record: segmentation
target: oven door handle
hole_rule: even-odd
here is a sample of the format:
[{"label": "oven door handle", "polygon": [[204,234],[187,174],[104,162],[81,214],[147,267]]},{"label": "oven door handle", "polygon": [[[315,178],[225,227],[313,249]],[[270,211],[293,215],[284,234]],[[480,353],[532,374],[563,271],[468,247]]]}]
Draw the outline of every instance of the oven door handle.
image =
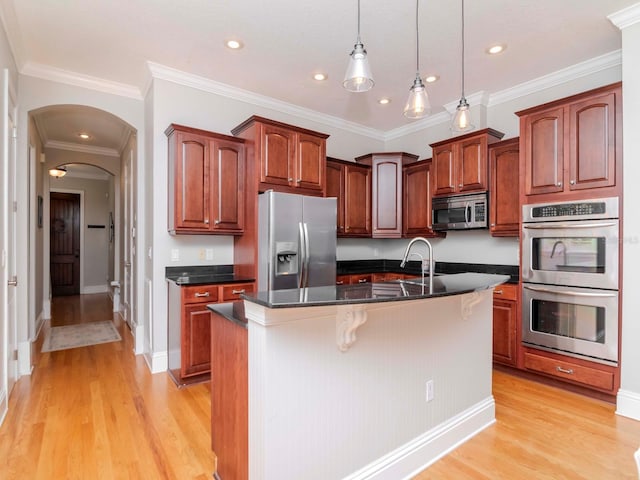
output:
[{"label": "oven door handle", "polygon": [[559,294],[576,296],[583,297],[615,297],[618,293],[599,293],[581,292],[566,290],[560,290],[548,288],[527,286],[522,287],[529,290],[538,292]]},{"label": "oven door handle", "polygon": [[523,225],[523,228],[528,229],[575,229],[588,228],[611,227],[618,225],[614,222],[609,223],[603,223],[581,224],[577,225],[569,224],[561,224],[551,223],[543,224]]}]

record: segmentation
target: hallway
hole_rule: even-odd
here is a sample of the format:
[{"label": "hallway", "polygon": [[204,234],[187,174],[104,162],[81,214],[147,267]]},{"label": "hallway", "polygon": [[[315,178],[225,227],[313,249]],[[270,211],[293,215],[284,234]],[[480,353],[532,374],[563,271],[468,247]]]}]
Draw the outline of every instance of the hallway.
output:
[{"label": "hallway", "polygon": [[166,374],[151,375],[142,356],[134,356],[131,333],[118,314],[111,312],[112,304],[106,293],[53,298],[51,326],[114,319],[123,341],[40,354],[44,331],[40,335],[35,354],[35,367],[31,376],[22,377],[15,386],[10,398],[8,415],[0,431],[0,476],[3,480],[44,479],[210,479],[214,468],[214,456],[210,449],[210,419],[209,384],[203,384],[179,390]]}]

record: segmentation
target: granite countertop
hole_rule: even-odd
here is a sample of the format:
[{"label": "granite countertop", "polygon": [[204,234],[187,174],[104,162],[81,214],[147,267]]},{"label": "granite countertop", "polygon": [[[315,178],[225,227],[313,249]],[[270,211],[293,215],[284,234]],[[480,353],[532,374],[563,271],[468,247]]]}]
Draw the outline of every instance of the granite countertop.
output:
[{"label": "granite countertop", "polygon": [[254,282],[256,279],[234,274],[233,265],[215,265],[213,266],[194,266],[166,267],[165,272],[165,276],[166,280],[171,281],[181,286],[211,284],[238,283],[245,283]]},{"label": "granite countertop", "polygon": [[[400,267],[400,260],[378,259],[368,259],[364,260],[346,260],[337,262],[337,275],[348,274],[389,273],[402,273],[420,275],[421,271],[420,262],[415,260],[408,261],[404,269]],[[469,273],[467,272],[508,275],[510,278],[506,283],[519,283],[519,267],[516,265],[506,265],[484,264],[449,262],[445,262],[435,261],[435,273],[444,274]]]},{"label": "granite countertop", "polygon": [[420,278],[378,283],[370,283],[350,285],[343,285],[257,292],[242,295],[242,299],[270,308],[283,308],[385,302],[422,299],[456,295],[489,289],[510,280],[508,275],[473,273],[460,273],[456,274],[433,276],[433,293],[429,294],[428,278],[425,279],[426,286],[420,285]]},{"label": "granite countertop", "polygon": [[247,321],[244,309],[244,301],[240,300],[237,301],[224,303],[212,304],[206,305],[209,310],[242,327],[247,329]]}]

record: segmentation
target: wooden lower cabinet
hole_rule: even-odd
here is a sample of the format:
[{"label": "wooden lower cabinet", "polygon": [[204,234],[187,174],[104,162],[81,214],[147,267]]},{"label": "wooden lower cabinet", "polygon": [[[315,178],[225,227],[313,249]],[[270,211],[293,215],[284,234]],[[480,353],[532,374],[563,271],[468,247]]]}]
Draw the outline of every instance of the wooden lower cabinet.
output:
[{"label": "wooden lower cabinet", "polygon": [[519,341],[518,334],[518,324],[520,317],[520,312],[518,298],[518,286],[514,284],[503,284],[496,287],[493,294],[493,361],[499,363],[511,366],[517,366],[517,349]]},{"label": "wooden lower cabinet", "polygon": [[211,445],[217,460],[216,473],[221,480],[248,480],[248,343],[247,328],[234,323],[215,313],[211,313],[211,339],[210,346],[211,368]]},{"label": "wooden lower cabinet", "polygon": [[211,336],[211,330],[210,310],[206,308],[208,304],[232,301],[240,298],[241,294],[254,291],[254,283],[219,284],[180,286],[170,281],[169,286],[169,337],[168,341],[169,349],[169,370],[174,378],[179,384],[188,383],[195,378],[210,374],[211,369],[210,350]]}]

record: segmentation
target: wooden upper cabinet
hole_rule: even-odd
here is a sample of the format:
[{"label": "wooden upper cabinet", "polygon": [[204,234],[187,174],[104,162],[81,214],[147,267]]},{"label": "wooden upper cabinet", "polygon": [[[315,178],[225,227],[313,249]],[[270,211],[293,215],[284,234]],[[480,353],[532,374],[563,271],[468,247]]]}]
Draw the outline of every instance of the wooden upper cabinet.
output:
[{"label": "wooden upper cabinet", "polygon": [[259,173],[258,191],[262,192],[271,189],[282,192],[321,196],[325,193],[326,181],[326,139],[328,135],[304,129],[256,116],[252,116],[232,130],[232,134],[254,142],[252,161],[257,162],[257,169]]},{"label": "wooden upper cabinet", "polygon": [[245,155],[243,141],[223,135],[173,124],[166,129],[169,144],[168,179],[168,229],[170,233],[179,234],[239,234],[243,232],[244,209],[244,169]]},{"label": "wooden upper cabinet", "polygon": [[488,190],[488,177],[487,146],[498,141],[503,137],[502,133],[492,129],[485,129],[479,131],[432,144],[433,194],[435,196],[484,191]]},{"label": "wooden upper cabinet", "polygon": [[337,197],[337,236],[342,237],[371,237],[371,169],[367,166],[331,158],[327,158],[326,173],[327,180],[326,197]]},{"label": "wooden upper cabinet", "polygon": [[519,188],[519,138],[514,138],[493,144],[489,148],[489,174],[490,180],[489,209],[490,231],[492,236],[519,236],[520,207]]},{"label": "wooden upper cabinet", "polygon": [[431,159],[404,166],[403,171],[403,237],[420,236],[434,236],[432,229],[431,188]]},{"label": "wooden upper cabinet", "polygon": [[[619,194],[621,187],[620,172],[622,146],[621,141],[621,84],[617,83],[516,113],[520,116],[521,170],[524,174],[522,191],[526,202],[528,197],[533,202],[552,200],[555,194],[577,198],[609,196]],[[551,194],[548,198],[541,196]]]},{"label": "wooden upper cabinet", "polygon": [[403,218],[402,210],[403,204],[403,195],[402,191],[403,185],[403,165],[415,162],[419,158],[415,155],[402,152],[398,153],[375,153],[359,157],[355,160],[371,167],[372,177],[372,238],[402,238],[403,228],[402,230]]}]

